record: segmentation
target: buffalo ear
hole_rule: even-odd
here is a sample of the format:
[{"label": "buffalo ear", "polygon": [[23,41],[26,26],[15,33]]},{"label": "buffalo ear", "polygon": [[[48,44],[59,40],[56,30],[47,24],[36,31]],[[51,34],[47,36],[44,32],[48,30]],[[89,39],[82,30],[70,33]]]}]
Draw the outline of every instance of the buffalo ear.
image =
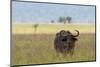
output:
[{"label": "buffalo ear", "polygon": [[56,33],[56,37],[59,37],[60,35],[60,33]]},{"label": "buffalo ear", "polygon": [[72,40],[77,41],[77,38],[72,38]]}]

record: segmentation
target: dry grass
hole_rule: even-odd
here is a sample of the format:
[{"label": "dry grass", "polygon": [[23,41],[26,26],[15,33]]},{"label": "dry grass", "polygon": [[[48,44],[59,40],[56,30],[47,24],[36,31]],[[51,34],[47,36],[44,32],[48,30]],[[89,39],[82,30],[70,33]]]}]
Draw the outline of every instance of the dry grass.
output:
[{"label": "dry grass", "polygon": [[[75,29],[80,31],[80,33],[94,33],[95,31],[95,25],[93,24],[39,24],[39,27],[38,25],[36,33],[39,34],[50,34],[50,33],[54,34],[59,31],[63,29],[64,30],[69,30],[74,33],[74,31]],[[34,24],[13,24],[12,29],[12,33],[15,34],[33,34],[34,32]]]},{"label": "dry grass", "polygon": [[73,56],[73,57],[68,56],[64,57],[62,55],[58,56],[57,55],[53,47],[54,45],[53,43],[55,35],[53,34],[35,34],[37,35],[33,34],[35,35],[29,34],[13,34],[12,39],[12,65],[21,65],[25,64],[23,65],[28,64],[39,64],[52,63],[67,62],[83,61],[92,61],[96,60],[95,57],[95,35],[93,34],[82,34],[77,38],[79,39],[76,44],[75,52]]}]

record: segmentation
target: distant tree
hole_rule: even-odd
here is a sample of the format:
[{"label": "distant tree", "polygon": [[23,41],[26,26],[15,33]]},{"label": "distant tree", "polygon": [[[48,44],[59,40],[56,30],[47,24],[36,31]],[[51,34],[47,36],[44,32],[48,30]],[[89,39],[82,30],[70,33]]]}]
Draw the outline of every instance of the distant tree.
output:
[{"label": "distant tree", "polygon": [[63,17],[60,16],[58,20],[60,23],[64,23],[64,25],[67,21],[66,17],[67,18],[68,17],[63,16]]},{"label": "distant tree", "polygon": [[67,17],[63,17],[64,25],[67,21]]},{"label": "distant tree", "polygon": [[54,23],[56,21],[52,20],[51,19],[51,23]]},{"label": "distant tree", "polygon": [[37,30],[37,26],[38,28],[39,24],[35,24],[33,25],[34,29],[34,32],[38,31]]},{"label": "distant tree", "polygon": [[72,17],[69,16],[65,19],[69,22],[67,23],[71,23],[72,19]]},{"label": "distant tree", "polygon": [[63,20],[63,17],[60,16],[58,20],[58,22],[61,22],[62,24]]}]

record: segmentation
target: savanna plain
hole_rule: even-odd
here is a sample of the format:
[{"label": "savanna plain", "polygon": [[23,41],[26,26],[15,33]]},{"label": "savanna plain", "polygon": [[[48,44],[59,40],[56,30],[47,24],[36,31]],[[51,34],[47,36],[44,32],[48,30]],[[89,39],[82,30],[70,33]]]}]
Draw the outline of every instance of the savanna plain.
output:
[{"label": "savanna plain", "polygon": [[[96,47],[95,40],[95,24],[38,24],[38,26],[37,27],[33,26],[36,24],[12,24],[12,41],[11,50],[12,48],[11,55],[11,62],[12,60],[11,64],[14,65],[19,65],[36,64],[40,64],[53,63],[70,62],[87,61],[94,61],[96,60],[95,51],[95,45]],[[75,48],[74,53],[72,57],[69,55],[64,57],[64,56],[60,54],[58,57],[57,54],[54,48],[54,41],[56,33],[60,31],[61,30],[68,30],[72,32],[74,34],[75,34],[77,33],[73,30],[79,30],[80,34],[78,38],[78,40],[75,44]]]}]

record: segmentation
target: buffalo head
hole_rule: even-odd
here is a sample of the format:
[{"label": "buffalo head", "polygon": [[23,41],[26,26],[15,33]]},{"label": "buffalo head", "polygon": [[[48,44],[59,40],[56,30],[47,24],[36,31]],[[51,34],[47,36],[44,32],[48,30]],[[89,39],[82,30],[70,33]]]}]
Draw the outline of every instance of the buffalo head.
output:
[{"label": "buffalo head", "polygon": [[75,38],[79,36],[79,31],[77,30],[75,30],[77,34],[76,35],[71,33],[71,32],[67,30],[68,31],[62,30],[61,31],[57,33],[55,38],[54,45],[55,49],[59,52],[64,53],[67,51],[68,53],[73,50],[75,46],[75,42],[77,41],[77,38]]}]

